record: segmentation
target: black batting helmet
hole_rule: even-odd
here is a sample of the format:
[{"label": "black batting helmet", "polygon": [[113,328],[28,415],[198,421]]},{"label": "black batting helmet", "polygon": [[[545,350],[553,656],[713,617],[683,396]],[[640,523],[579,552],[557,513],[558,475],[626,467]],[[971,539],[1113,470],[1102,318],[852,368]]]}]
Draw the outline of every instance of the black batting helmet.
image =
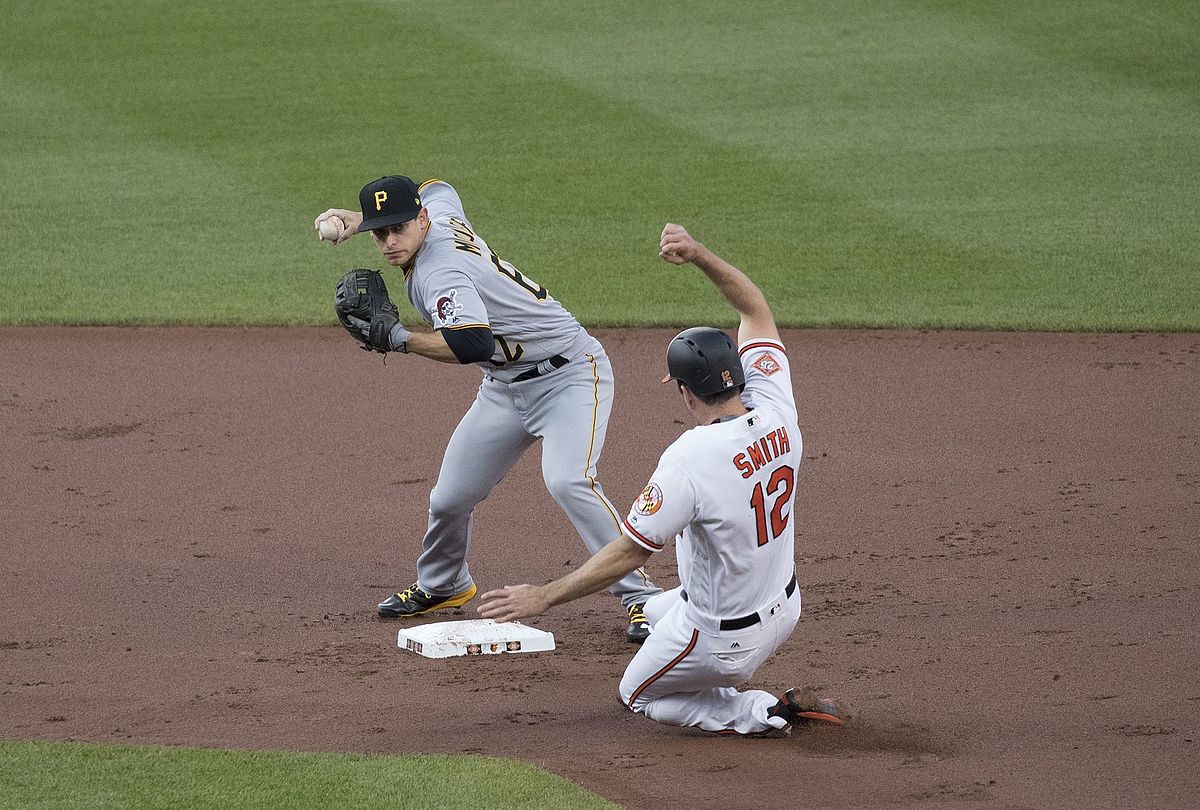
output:
[{"label": "black batting helmet", "polygon": [[667,362],[668,374],[663,378],[663,382],[673,379],[684,384],[696,395],[707,396],[745,385],[745,377],[736,344],[725,332],[711,327],[694,327],[685,330],[672,339],[667,350]]}]

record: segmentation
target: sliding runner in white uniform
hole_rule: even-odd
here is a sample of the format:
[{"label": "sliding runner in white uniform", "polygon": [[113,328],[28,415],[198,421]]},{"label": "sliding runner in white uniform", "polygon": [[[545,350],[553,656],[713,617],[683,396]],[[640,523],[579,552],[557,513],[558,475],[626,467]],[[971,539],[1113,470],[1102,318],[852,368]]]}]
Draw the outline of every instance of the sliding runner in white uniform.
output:
[{"label": "sliding runner in white uniform", "polygon": [[623,523],[621,535],[574,572],[545,586],[519,585],[483,594],[480,614],[500,621],[539,615],[550,607],[602,589],[638,567],[676,538],[681,587],[651,598],[644,609],[653,631],[627,668],[620,685],[620,697],[629,708],[664,723],[720,733],[759,734],[810,723],[843,724],[846,712],[836,701],[820,698],[810,689],[789,689],[781,696],[759,690],[737,690],[790,635],[801,614],[801,598],[796,584],[793,516],[796,474],[803,453],[787,357],[770,309],[760,290],[741,272],[691,237],[683,227],[668,224],[661,235],[660,256],[671,264],[695,263],[740,315],[737,345],[721,330],[701,326],[683,331],[668,344],[666,382],[673,380],[696,427],[686,432],[664,452],[652,477]]}]

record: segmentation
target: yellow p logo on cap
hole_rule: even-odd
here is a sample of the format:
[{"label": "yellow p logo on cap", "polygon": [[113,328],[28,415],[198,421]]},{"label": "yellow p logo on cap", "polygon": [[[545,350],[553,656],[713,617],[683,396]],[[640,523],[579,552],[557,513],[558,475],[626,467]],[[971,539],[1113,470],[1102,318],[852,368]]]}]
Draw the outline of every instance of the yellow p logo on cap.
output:
[{"label": "yellow p logo on cap", "polygon": [[380,212],[382,204],[387,200],[387,192],[383,190],[375,191],[374,197],[376,205],[376,210]]}]

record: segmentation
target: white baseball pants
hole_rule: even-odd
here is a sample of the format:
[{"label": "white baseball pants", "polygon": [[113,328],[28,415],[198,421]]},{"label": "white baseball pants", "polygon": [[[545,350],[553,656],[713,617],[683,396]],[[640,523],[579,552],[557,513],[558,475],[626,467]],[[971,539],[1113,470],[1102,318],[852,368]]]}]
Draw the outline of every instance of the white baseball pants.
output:
[{"label": "white baseball pants", "polygon": [[680,726],[693,726],[709,732],[751,734],[787,725],[781,718],[768,718],[767,710],[778,702],[778,696],[761,690],[737,691],[736,686],[749,680],[760,665],[790,636],[801,614],[801,598],[798,586],[789,598],[782,592],[776,600],[758,610],[760,621],[738,630],[721,630],[712,623],[689,615],[689,604],[682,597],[682,588],[676,588],[651,598],[644,609],[653,631],[630,663],[620,684],[620,698],[629,708],[659,722]]}]

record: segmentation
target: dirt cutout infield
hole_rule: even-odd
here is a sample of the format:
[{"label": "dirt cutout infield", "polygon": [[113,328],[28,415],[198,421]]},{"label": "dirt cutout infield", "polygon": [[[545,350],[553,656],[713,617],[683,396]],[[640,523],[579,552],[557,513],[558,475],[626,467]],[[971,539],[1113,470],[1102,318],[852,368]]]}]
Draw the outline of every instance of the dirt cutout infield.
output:
[{"label": "dirt cutout infield", "polygon": [[[1011,807],[1192,806],[1198,791],[1200,511],[1200,335],[1095,335],[805,331],[786,332],[806,447],[796,506],[798,572],[805,608],[795,635],[753,679],[770,691],[807,683],[852,702],[857,724],[775,740],[733,739],[658,725],[621,707],[616,685],[630,655],[619,605],[605,594],[561,607],[532,623],[556,634],[555,653],[429,660],[395,649],[397,623],[375,619],[374,603],[411,580],[444,443],[473,396],[479,373],[398,355],[383,360],[357,350],[340,330],[132,329],[0,329],[0,533],[3,537],[0,597],[0,737],[351,752],[474,752],[519,758],[552,770],[631,808],[975,806]],[[471,564],[480,589],[557,577],[583,559],[583,546],[541,483],[537,445],[477,512]],[[623,512],[642,487],[662,449],[687,426],[674,389],[658,383],[669,330],[600,332],[617,372],[617,400],[600,469],[606,492]],[[663,585],[677,583],[670,551],[652,560],[650,571]],[[472,605],[442,618],[473,618]]]}]

